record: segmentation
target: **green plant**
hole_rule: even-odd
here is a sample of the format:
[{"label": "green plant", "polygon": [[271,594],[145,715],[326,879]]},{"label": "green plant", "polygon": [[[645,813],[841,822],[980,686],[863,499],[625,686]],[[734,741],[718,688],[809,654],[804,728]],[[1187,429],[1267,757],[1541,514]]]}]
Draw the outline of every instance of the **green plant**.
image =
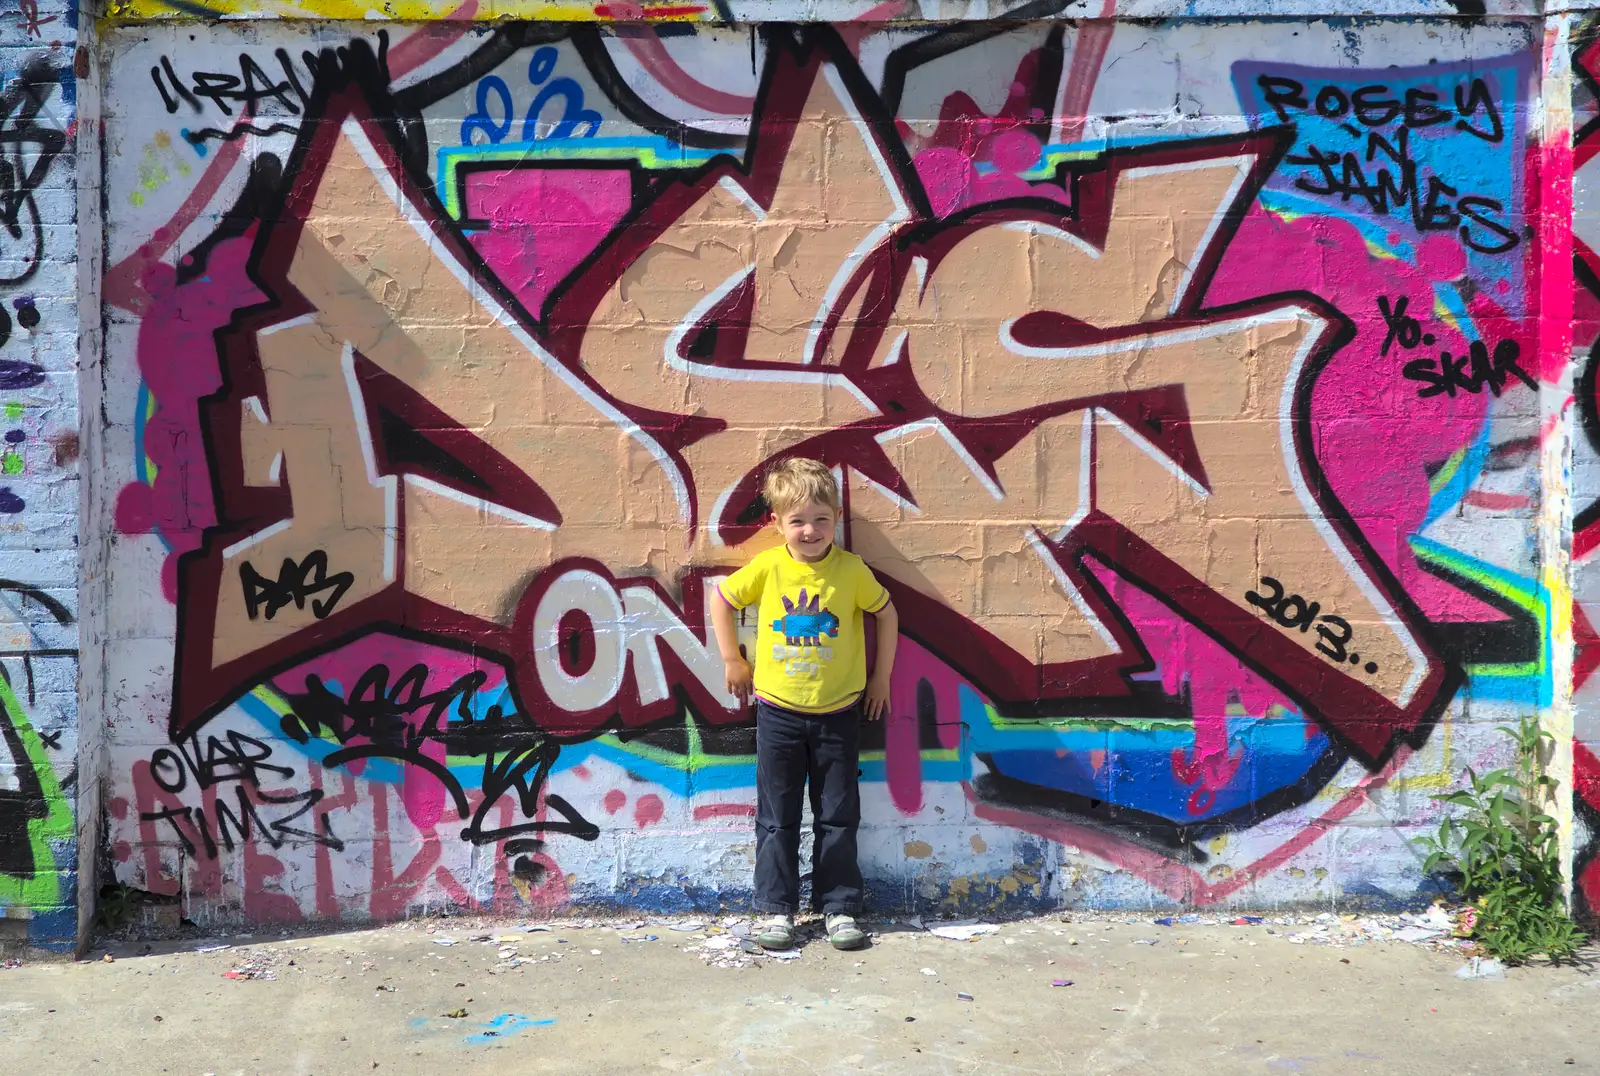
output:
[{"label": "green plant", "polygon": [[103,886],[100,892],[96,916],[99,926],[106,931],[114,931],[118,929],[132,917],[140,901],[140,893],[137,889],[118,883]]},{"label": "green plant", "polygon": [[1514,965],[1542,952],[1554,960],[1569,959],[1586,940],[1566,910],[1560,865],[1558,823],[1540,807],[1560,784],[1543,770],[1544,744],[1554,739],[1533,717],[1524,717],[1517,728],[1500,727],[1516,744],[1515,766],[1479,774],[1467,768],[1468,787],[1434,799],[1466,810],[1462,816],[1442,819],[1436,835],[1418,839],[1428,854],[1422,869],[1430,873],[1441,867],[1457,875],[1460,891],[1477,910],[1472,935],[1491,955]]}]

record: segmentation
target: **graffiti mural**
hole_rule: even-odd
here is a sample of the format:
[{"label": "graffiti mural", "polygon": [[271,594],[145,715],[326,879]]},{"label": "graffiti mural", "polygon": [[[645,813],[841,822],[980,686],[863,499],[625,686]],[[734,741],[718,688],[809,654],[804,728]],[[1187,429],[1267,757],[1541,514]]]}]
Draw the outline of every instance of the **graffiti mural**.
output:
[{"label": "graffiti mural", "polygon": [[[597,901],[656,907],[714,906],[748,889],[754,790],[751,716],[726,695],[704,605],[713,582],[773,542],[757,492],[764,466],[795,453],[835,466],[847,496],[843,541],[875,567],[903,614],[892,711],[867,747],[863,863],[880,904],[945,906],[1412,898],[1423,880],[1407,838],[1437,816],[1426,795],[1495,753],[1493,725],[1550,699],[1549,592],[1535,543],[1543,358],[1527,298],[1537,278],[1537,149],[1527,118],[1538,53],[1521,23],[1390,26],[1359,51],[1324,26],[1012,24],[635,28],[465,23],[414,30],[292,26],[240,35],[198,26],[113,31],[107,113],[109,361],[129,390],[109,435],[120,472],[112,611],[141,625],[112,641],[112,854],[120,882],[187,899],[191,914],[282,920]],[[1207,33],[1207,77],[1173,62]]]},{"label": "graffiti mural", "polygon": [[1594,676],[1600,657],[1600,639],[1594,628],[1600,621],[1600,573],[1596,567],[1600,546],[1600,400],[1596,359],[1600,345],[1600,229],[1597,225],[1597,197],[1600,193],[1600,133],[1600,54],[1597,50],[1597,25],[1591,15],[1573,37],[1573,207],[1572,222],[1574,289],[1572,353],[1575,372],[1572,499],[1573,619],[1573,807],[1575,818],[1575,854],[1572,868],[1574,908],[1592,921],[1600,917],[1600,770],[1600,684]]},{"label": "graffiti mural", "polygon": [[[482,20],[531,19],[566,22],[753,24],[780,17],[803,17],[814,22],[926,22],[1002,18],[1019,21],[1066,14],[1072,17],[1160,18],[1173,16],[1178,10],[1163,0],[1108,0],[1093,7],[1074,5],[1067,0],[1007,0],[980,4],[967,0],[813,0],[798,11],[781,10],[762,0],[709,0],[705,2],[638,4],[630,2],[549,0],[387,0],[377,8],[350,0],[109,0],[107,13],[115,18],[145,20],[208,16],[239,18],[309,19]],[[1537,15],[1532,6],[1512,0],[1420,0],[1383,9],[1386,15]],[[1201,17],[1314,16],[1328,14],[1328,7],[1304,0],[1279,0],[1270,10],[1233,0],[1199,0],[1182,8],[1182,14]]]},{"label": "graffiti mural", "polygon": [[77,6],[29,3],[0,21],[0,412],[0,703],[0,927],[0,944],[68,948],[77,934],[76,760],[77,746],[77,585],[78,567],[77,250],[74,154],[77,85],[73,68]]}]

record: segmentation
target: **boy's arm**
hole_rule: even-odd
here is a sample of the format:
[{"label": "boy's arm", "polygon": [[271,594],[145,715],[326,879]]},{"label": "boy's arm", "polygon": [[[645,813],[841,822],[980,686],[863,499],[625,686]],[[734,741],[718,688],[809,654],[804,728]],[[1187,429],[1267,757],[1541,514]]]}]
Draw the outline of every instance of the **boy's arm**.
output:
[{"label": "boy's arm", "polygon": [[887,714],[890,702],[890,685],[898,638],[898,615],[895,607],[890,601],[875,614],[876,628],[876,651],[874,672],[869,682],[866,697],[866,715],[869,720],[877,720]]},{"label": "boy's arm", "polygon": [[740,653],[733,609],[718,590],[711,599],[710,615],[715,636],[725,668],[725,684],[727,693],[737,698],[741,706],[748,705],[752,691],[753,675],[750,665]]}]

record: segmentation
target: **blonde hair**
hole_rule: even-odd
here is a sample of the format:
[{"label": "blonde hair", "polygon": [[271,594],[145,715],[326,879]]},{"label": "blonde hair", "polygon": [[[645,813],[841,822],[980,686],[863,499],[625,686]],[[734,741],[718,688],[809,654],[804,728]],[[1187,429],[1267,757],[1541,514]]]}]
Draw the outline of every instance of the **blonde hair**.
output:
[{"label": "blonde hair", "polygon": [[790,457],[777,462],[767,472],[763,480],[762,495],[774,517],[779,517],[798,506],[811,502],[823,503],[837,512],[841,506],[840,492],[834,473],[824,463],[813,459]]}]

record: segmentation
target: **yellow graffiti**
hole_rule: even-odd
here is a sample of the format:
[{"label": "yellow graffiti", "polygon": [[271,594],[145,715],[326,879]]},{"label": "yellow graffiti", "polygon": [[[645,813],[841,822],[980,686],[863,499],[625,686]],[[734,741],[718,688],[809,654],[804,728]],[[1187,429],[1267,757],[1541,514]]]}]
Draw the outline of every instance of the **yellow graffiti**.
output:
[{"label": "yellow graffiti", "polygon": [[171,135],[165,129],[157,132],[152,141],[144,146],[142,159],[138,169],[139,185],[127,195],[129,203],[136,207],[143,206],[147,196],[169,183],[172,178],[168,165],[181,176],[188,177],[191,173],[191,165],[174,151]]},{"label": "yellow graffiti", "polygon": [[479,2],[451,0],[311,0],[109,0],[105,15],[114,21],[193,18],[198,14],[229,18],[284,18],[417,21],[448,19],[458,21],[530,20],[571,22],[650,21],[718,21],[717,13],[710,3],[655,4],[607,3],[580,4],[543,0],[483,0]]}]

